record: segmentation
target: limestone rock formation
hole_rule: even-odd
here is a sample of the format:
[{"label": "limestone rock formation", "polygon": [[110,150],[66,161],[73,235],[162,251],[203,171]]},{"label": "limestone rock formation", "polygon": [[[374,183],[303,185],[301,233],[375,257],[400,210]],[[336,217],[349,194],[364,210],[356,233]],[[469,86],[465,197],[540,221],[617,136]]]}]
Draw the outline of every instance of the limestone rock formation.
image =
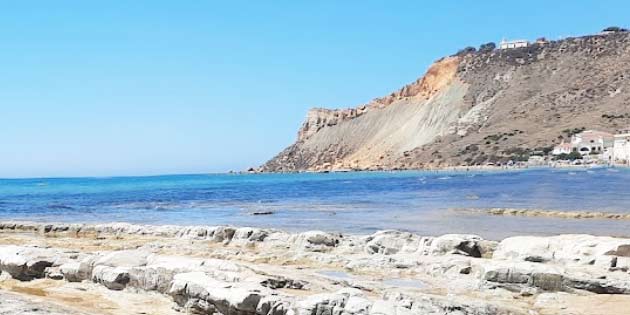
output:
[{"label": "limestone rock formation", "polygon": [[[508,238],[499,242],[484,240],[480,236],[454,234],[432,237],[397,231],[382,231],[369,235],[350,235],[313,231],[295,234],[274,230],[245,228],[196,226],[149,226],[126,224],[77,225],[0,222],[0,236],[21,242],[21,246],[0,244],[0,298],[4,288],[17,287],[16,293],[54,296],[63,283],[73,284],[71,292],[83,292],[76,287],[94,291],[94,286],[107,288],[111,294],[139,294],[149,298],[154,294],[170,299],[175,309],[190,314],[284,315],[313,314],[377,315],[386,314],[442,314],[451,315],[474,314],[575,314],[577,309],[571,309],[571,299],[591,301],[604,312],[590,314],[607,314],[622,307],[630,306],[630,239],[581,235],[564,235],[548,237],[521,236]],[[51,292],[41,290],[42,281],[56,282]],[[74,297],[66,295],[51,301],[67,306],[62,301],[75,301]],[[9,304],[19,309],[22,296],[10,299]],[[615,295],[620,303],[605,307]],[[38,246],[43,242],[49,244],[46,249]],[[0,300],[1,311],[7,302]],[[78,313],[71,309],[67,313]]]},{"label": "limestone rock formation", "polygon": [[0,248],[0,269],[6,272],[16,279],[23,280],[30,280],[44,277],[46,268],[53,266],[54,262],[57,258],[57,253],[53,250],[37,248],[28,248],[16,246],[9,246]]}]

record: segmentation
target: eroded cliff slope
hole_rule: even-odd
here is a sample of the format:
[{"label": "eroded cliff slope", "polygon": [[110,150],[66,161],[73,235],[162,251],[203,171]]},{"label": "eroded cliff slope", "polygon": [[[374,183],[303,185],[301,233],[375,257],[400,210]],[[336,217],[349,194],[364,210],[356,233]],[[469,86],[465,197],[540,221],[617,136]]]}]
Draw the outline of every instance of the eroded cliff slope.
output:
[{"label": "eroded cliff slope", "polygon": [[431,66],[423,77],[391,94],[355,108],[342,110],[314,109],[309,112],[306,120],[299,132],[297,141],[260,168],[264,171],[335,170],[342,169],[414,169],[418,168],[484,164],[490,162],[504,162],[534,151],[550,147],[568,137],[566,130],[583,127],[614,132],[630,124],[630,36],[626,31],[612,34],[588,36],[530,45],[524,48],[468,53],[441,59]]}]

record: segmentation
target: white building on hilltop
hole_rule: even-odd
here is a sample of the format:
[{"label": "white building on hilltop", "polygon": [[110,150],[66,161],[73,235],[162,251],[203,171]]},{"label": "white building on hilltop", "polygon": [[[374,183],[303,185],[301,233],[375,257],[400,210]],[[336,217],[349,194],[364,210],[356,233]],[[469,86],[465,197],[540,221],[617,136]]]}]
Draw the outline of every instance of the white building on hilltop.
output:
[{"label": "white building on hilltop", "polygon": [[614,136],[613,155],[613,161],[616,163],[630,164],[630,127],[620,133]]},{"label": "white building on hilltop", "polygon": [[529,41],[525,40],[514,40],[510,41],[502,40],[499,47],[501,49],[511,49],[525,47],[529,46]]}]

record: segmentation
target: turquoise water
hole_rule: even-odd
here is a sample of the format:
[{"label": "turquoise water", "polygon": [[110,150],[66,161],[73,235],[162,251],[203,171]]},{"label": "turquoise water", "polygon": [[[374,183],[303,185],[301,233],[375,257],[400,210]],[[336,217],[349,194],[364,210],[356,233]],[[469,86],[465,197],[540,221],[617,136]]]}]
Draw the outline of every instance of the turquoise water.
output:
[{"label": "turquoise water", "polygon": [[[0,219],[77,222],[126,222],[152,224],[213,225],[228,224],[279,228],[292,231],[299,231],[315,229],[353,233],[369,233],[383,229],[399,229],[423,234],[474,233],[490,238],[498,238],[518,234],[586,233],[612,235],[630,235],[630,221],[548,219],[544,218],[496,217],[450,210],[456,208],[480,208],[501,207],[630,212],[630,172],[626,169],[604,169],[562,170],[546,169],[498,172],[404,172],[304,174],[238,174],[182,175],[139,177],[18,179],[0,179]],[[274,212],[270,215],[250,215],[254,212]]]}]

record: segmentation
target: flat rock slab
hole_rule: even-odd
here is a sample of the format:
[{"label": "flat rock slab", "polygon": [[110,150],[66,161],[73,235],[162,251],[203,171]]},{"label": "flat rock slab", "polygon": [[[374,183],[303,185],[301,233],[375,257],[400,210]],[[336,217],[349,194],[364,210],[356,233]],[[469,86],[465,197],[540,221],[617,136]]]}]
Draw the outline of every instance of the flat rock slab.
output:
[{"label": "flat rock slab", "polygon": [[42,314],[51,315],[81,315],[85,314],[61,307],[48,303],[36,302],[31,298],[6,292],[0,290],[0,314],[5,315],[38,315]]},{"label": "flat rock slab", "polygon": [[[293,233],[255,228],[148,226],[112,224],[108,225],[80,225],[81,230],[98,230],[98,237],[68,234],[65,225],[48,224],[43,233],[34,233],[15,228],[0,233],[9,237],[0,240],[0,267],[4,280],[0,279],[0,288],[39,301],[44,300],[89,314],[166,314],[175,310],[192,314],[269,315],[306,314],[310,315],[419,314],[477,315],[522,314],[533,308],[539,296],[556,298],[569,294],[577,296],[589,291],[601,295],[630,294],[629,262],[625,254],[629,239],[575,235],[548,237],[512,237],[500,242],[487,241],[476,235],[449,234],[437,237],[394,231],[382,231],[369,235],[347,235],[316,231]],[[40,272],[40,260],[49,266]]]}]

